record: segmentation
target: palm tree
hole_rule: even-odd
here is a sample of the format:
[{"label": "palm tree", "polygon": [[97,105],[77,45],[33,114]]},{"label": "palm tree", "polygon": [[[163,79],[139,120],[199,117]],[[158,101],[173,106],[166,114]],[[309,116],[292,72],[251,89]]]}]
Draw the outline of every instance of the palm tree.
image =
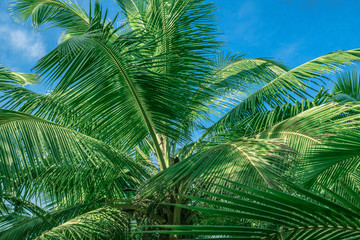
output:
[{"label": "palm tree", "polygon": [[[118,0],[119,13],[110,20],[107,12],[97,0],[87,11],[78,4],[63,0],[18,0],[11,3],[11,14],[19,23],[30,20],[35,29],[57,27],[63,30],[59,45],[35,64],[35,75],[14,73],[2,67],[0,84],[2,108],[0,112],[1,206],[2,218],[0,239],[127,239],[136,230],[142,230],[145,225],[166,225],[193,224],[198,213],[177,205],[190,203],[189,198],[180,194],[195,195],[198,188],[216,193],[219,189],[212,184],[227,184],[224,178],[251,186],[262,186],[280,190],[285,187],[278,179],[284,177],[298,182],[305,178],[303,171],[295,172],[296,163],[309,164],[306,158],[343,131],[351,131],[358,123],[358,106],[354,104],[327,103],[327,93],[315,87],[328,79],[324,76],[360,60],[360,49],[334,52],[317,58],[291,70],[279,63],[265,58],[249,59],[240,54],[224,53],[220,51],[219,31],[212,21],[214,6],[199,0],[145,0],[141,1]],[[29,90],[23,86],[41,81],[45,82],[51,91],[47,94],[40,94]],[[152,239],[170,237],[151,232],[133,236],[133,238]],[[313,177],[322,177],[314,172]],[[174,233],[173,238],[182,238]],[[319,121],[313,121],[315,115]]]}]

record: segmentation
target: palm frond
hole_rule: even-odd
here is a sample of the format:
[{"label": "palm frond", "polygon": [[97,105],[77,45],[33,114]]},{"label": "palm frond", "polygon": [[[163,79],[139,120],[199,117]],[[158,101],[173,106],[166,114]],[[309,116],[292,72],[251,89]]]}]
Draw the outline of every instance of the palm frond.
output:
[{"label": "palm frond", "polygon": [[[197,152],[173,166],[169,170],[155,176],[150,182],[155,186],[157,181],[163,183],[176,185],[181,179],[189,183],[212,181],[213,176],[227,178],[245,184],[266,184],[272,186],[276,185],[276,177],[282,176],[299,182],[303,181],[304,176],[310,176],[307,168],[302,173],[298,171],[300,165],[312,157],[311,152],[315,149],[320,148],[317,155],[321,156],[322,146],[332,142],[341,131],[352,131],[359,123],[359,108],[357,104],[344,105],[339,103],[328,103],[318,106],[314,103],[303,104],[303,109],[294,106],[289,108],[285,105],[284,111],[290,109],[287,116],[278,115],[278,109],[268,112],[268,115],[261,115],[253,119],[262,121],[254,124],[250,120],[247,126],[252,127],[267,128],[256,135],[257,141],[245,137],[241,141],[233,139],[244,134],[230,131],[229,135],[217,135],[208,142],[203,142],[196,147]],[[247,159],[237,152],[226,148],[236,142],[245,148],[246,155],[256,160]],[[279,151],[270,147],[273,141],[283,144]],[[262,159],[261,155],[273,157],[272,161]],[[268,152],[263,152],[256,145],[260,143]],[[191,144],[184,152],[185,155],[188,149],[192,148]],[[260,139],[264,142],[256,142]],[[286,120],[280,121],[283,117]]]},{"label": "palm frond", "polygon": [[111,147],[99,141],[72,130],[24,113],[5,110],[0,110],[0,138],[2,143],[0,147],[1,161],[1,187],[10,192],[22,191],[31,195],[47,192],[52,194],[52,196],[61,198],[65,197],[69,204],[73,201],[83,201],[84,199],[98,197],[104,194],[118,194],[123,195],[122,189],[137,186],[147,174],[143,164],[135,161],[130,157]]},{"label": "palm frond", "polygon": [[[260,58],[250,59],[244,58],[244,55],[227,53],[219,52],[214,60],[209,62],[208,72],[201,81],[200,85],[196,90],[189,103],[189,111],[185,115],[180,125],[184,129],[182,135],[197,130],[202,126],[205,121],[209,121],[210,114],[217,116],[224,110],[231,108],[252,90],[263,83],[268,81],[274,77],[280,75],[286,71],[286,67],[272,60]],[[198,122],[198,125],[193,125]]]},{"label": "palm frond", "polygon": [[68,221],[43,233],[35,239],[41,240],[56,239],[68,240],[69,239],[73,240],[88,239],[127,239],[128,235],[127,231],[128,225],[128,221],[124,213],[116,209],[108,207],[103,207],[86,213]]},{"label": "palm frond", "polygon": [[311,102],[309,99],[302,99],[301,102],[296,100],[293,104],[288,103],[280,106],[274,107],[272,110],[256,113],[236,123],[230,131],[228,135],[232,135],[232,137],[246,136],[250,136],[254,135],[259,134],[269,128],[270,128],[279,123],[295,116],[307,110],[312,108],[326,103],[329,98],[329,94],[325,91],[321,90],[314,98]]},{"label": "palm frond", "polygon": [[16,84],[22,86],[29,84],[33,85],[39,83],[40,81],[39,77],[35,74],[23,73],[13,72],[9,70],[5,67],[1,65],[0,66],[0,83],[5,84],[9,83]]},{"label": "palm frond", "polygon": [[[259,138],[286,138],[290,144],[291,147],[298,151],[303,148],[297,147],[295,143],[300,143],[301,140],[310,139],[314,142],[320,143],[324,140],[342,130],[346,130],[353,129],[359,122],[359,108],[357,104],[349,104],[345,105],[338,103],[328,103],[313,107],[273,126],[265,130],[258,135]],[[297,136],[301,139],[296,140]],[[291,141],[295,141],[292,144]],[[293,139],[291,139],[293,135]]]},{"label": "palm frond", "polygon": [[306,176],[305,181],[305,186],[310,187],[317,190],[319,187],[317,183],[321,184],[336,191],[341,194],[343,192],[343,188],[339,181],[340,180],[353,189],[359,191],[359,175],[360,153],[358,148],[359,144],[359,139],[360,133],[356,127],[354,130],[342,131],[335,135],[330,137],[326,143],[312,150],[307,158],[303,160],[301,168],[299,170]]},{"label": "palm frond", "polygon": [[205,145],[201,151],[181,161],[151,178],[148,182],[146,188],[142,191],[144,196],[151,194],[156,197],[164,198],[169,194],[173,193],[169,190],[180,185],[183,192],[187,192],[191,186],[195,186],[199,188],[206,188],[211,187],[211,183],[223,182],[222,178],[226,178],[246,184],[254,186],[264,185],[276,188],[276,178],[280,176],[284,170],[282,162],[287,159],[283,156],[294,153],[281,141],[273,140],[238,139],[240,140],[213,145],[211,144]]},{"label": "palm frond", "polygon": [[[139,4],[132,1],[119,3],[131,16],[134,6],[138,11],[146,11],[141,17],[145,19],[146,31],[140,35],[137,30],[130,35],[112,38],[112,44],[108,41],[110,37],[103,37],[99,30],[113,36],[114,31],[107,30],[97,27],[93,28],[96,14],[86,13],[75,4],[58,1],[36,1],[14,2],[13,11],[20,19],[24,20],[30,17],[37,18],[36,10],[48,9],[48,15],[44,14],[35,21],[39,24],[49,21],[54,22],[58,21],[63,23],[60,27],[70,30],[74,27],[76,31],[77,22],[73,20],[67,25],[65,19],[75,18],[86,19],[79,25],[85,28],[72,35],[79,37],[63,44],[54,51],[40,61],[37,67],[39,74],[49,74],[50,78],[49,82],[56,82],[61,78],[60,84],[56,90],[61,92],[74,87],[64,83],[68,77],[76,80],[72,81],[75,85],[77,80],[88,78],[92,83],[107,79],[103,84],[107,86],[96,98],[88,99],[99,92],[99,88],[93,88],[91,92],[77,87],[76,94],[89,93],[85,96],[77,97],[93,102],[107,104],[106,108],[97,105],[97,109],[124,109],[116,116],[110,116],[109,112],[105,115],[96,113],[96,117],[86,109],[81,114],[87,118],[85,125],[95,119],[105,119],[106,123],[100,125],[107,129],[92,129],[94,136],[99,137],[98,132],[108,132],[108,139],[101,139],[117,147],[126,144],[126,150],[142,141],[149,134],[163,169],[169,164],[163,159],[157,134],[166,136],[181,142],[188,141],[190,137],[177,134],[179,122],[184,119],[183,115],[188,112],[189,102],[193,102],[192,96],[194,91],[199,85],[199,80],[207,70],[206,65],[207,59],[219,45],[217,27],[211,23],[213,7],[198,0],[186,0],[182,1],[172,1],[167,4],[157,1],[142,4],[141,10]],[[111,121],[119,120],[119,116],[129,116],[133,116],[132,125],[147,126],[138,130],[134,138],[125,127],[126,135],[116,133],[119,128],[115,130]],[[118,88],[124,88],[129,90],[119,94],[119,98],[110,103],[105,101],[105,94],[113,96],[118,94]],[[73,73],[70,66],[78,65],[83,66]],[[94,41],[82,44],[82,40],[88,39],[89,34]],[[123,104],[124,99],[133,99],[131,104]],[[100,20],[99,26],[105,25],[105,16]],[[57,13],[56,8],[64,8],[62,13]],[[108,69],[102,73],[95,69]],[[120,83],[118,77],[128,81]],[[101,7],[96,2],[94,10]],[[115,21],[111,21],[108,25],[113,26]],[[89,101],[86,106],[93,106]],[[76,103],[75,107],[84,106]],[[147,39],[140,36],[146,34]],[[131,94],[131,98],[124,96]],[[87,84],[82,82],[81,87]],[[129,111],[130,108],[138,111]],[[113,106],[116,101],[118,106]],[[152,43],[148,44],[150,38]],[[136,61],[132,60],[136,56]]]},{"label": "palm frond", "polygon": [[86,12],[81,6],[70,1],[56,0],[28,0],[22,1],[12,0],[10,6],[10,13],[17,22],[25,22],[29,19],[31,19],[31,24],[37,29],[42,25],[46,24],[50,24],[50,27],[60,27],[74,33],[78,32],[82,33],[86,31],[88,27],[89,23],[89,18]]},{"label": "palm frond", "polygon": [[28,0],[24,1],[12,0],[10,6],[10,13],[17,22],[25,22],[29,19],[31,19],[31,24],[37,29],[44,24],[48,27],[43,30],[55,27],[63,29],[63,32],[58,41],[62,42],[69,38],[81,35],[90,30],[93,31],[107,31],[107,33],[115,39],[114,35],[117,31],[116,23],[117,15],[111,22],[107,18],[107,10],[103,11],[100,1],[96,0],[93,7],[90,1],[89,8],[89,14],[76,2],[60,0]]},{"label": "palm frond", "polygon": [[115,2],[119,5],[122,10],[123,13],[126,17],[129,24],[133,30],[137,30],[141,29],[146,31],[144,20],[145,16],[144,17],[147,8],[149,4],[148,0],[141,1],[135,0],[115,0]]},{"label": "palm frond", "polygon": [[[196,239],[286,239],[290,240],[321,239],[333,240],[338,239],[356,239],[360,237],[360,225],[359,216],[360,210],[359,206],[342,199],[338,202],[330,197],[326,197],[316,194],[292,184],[285,182],[289,189],[295,193],[293,195],[268,188],[259,189],[232,182],[235,187],[217,186],[224,191],[220,194],[203,191],[201,191],[209,197],[203,198],[188,196],[196,206],[182,206],[185,208],[204,213],[238,219],[239,225],[235,226],[208,226],[204,225],[186,226],[156,226],[171,229],[158,231],[164,234],[183,235],[185,240],[187,235],[196,236],[200,236]],[[250,220],[254,222],[253,226],[240,223],[245,220]],[[354,194],[350,189],[350,193]]]},{"label": "palm frond", "polygon": [[360,60],[359,57],[360,49],[353,49],[353,50],[333,52],[310,61],[299,66],[289,71],[274,79],[252,94],[229,112],[207,130],[203,137],[225,131],[235,124],[239,121],[247,117],[255,112],[267,111],[268,106],[273,107],[279,106],[290,101],[295,101],[297,97],[304,98],[310,94],[306,89],[312,89],[309,84],[320,84],[323,80],[325,74],[333,73],[344,66],[351,65]]},{"label": "palm frond", "polygon": [[[286,144],[298,153],[296,160],[293,161],[293,168],[289,174],[300,183],[304,181],[310,181],[315,182],[316,176],[326,169],[320,167],[320,161],[324,164],[332,165],[329,161],[325,160],[328,149],[333,143],[334,139],[341,138],[345,134],[356,131],[359,124],[359,108],[357,104],[350,104],[345,105],[337,103],[327,103],[322,105],[313,107],[305,111],[275,125],[258,134],[257,137],[267,139],[283,139]],[[329,181],[336,182],[335,178],[325,178]],[[335,174],[335,171],[326,171],[326,174]],[[346,174],[347,170],[342,168],[342,172]],[[337,150],[333,149],[333,155],[338,149],[341,153],[338,146]],[[346,142],[342,142],[346,147]]]},{"label": "palm frond", "polygon": [[360,99],[360,76],[357,70],[347,70],[347,71],[340,73],[336,75],[336,80],[335,80],[332,92],[333,96],[337,101],[344,102],[350,102],[359,101]]},{"label": "palm frond", "polygon": [[[104,208],[105,200],[100,200],[90,201],[84,204],[75,205],[65,208],[58,208],[54,209],[50,207],[49,209],[42,209],[34,204],[21,198],[8,195],[7,199],[13,206],[12,211],[3,213],[0,226],[0,240],[25,239],[34,239],[42,234],[67,222],[84,214]],[[30,211],[22,211],[19,209],[25,209]]]}]

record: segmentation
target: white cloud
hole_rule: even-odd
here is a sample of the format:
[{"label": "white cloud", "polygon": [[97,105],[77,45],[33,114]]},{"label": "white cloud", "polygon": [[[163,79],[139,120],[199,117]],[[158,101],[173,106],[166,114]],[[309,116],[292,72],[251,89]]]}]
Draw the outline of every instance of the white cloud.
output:
[{"label": "white cloud", "polygon": [[[41,57],[45,55],[46,49],[44,41],[40,33],[35,33],[29,26],[25,26],[14,22],[7,11],[3,10],[0,10],[0,50],[2,54],[0,56],[0,64],[17,66],[26,63],[32,63],[37,60]],[[8,1],[2,2],[3,8],[1,9],[7,8]]]},{"label": "white cloud", "polygon": [[45,54],[46,49],[44,43],[42,39],[39,35],[32,32],[28,30],[22,29],[22,27],[16,27],[14,28],[9,25],[4,25],[0,27],[0,39],[2,48],[9,48],[6,50],[16,53],[21,53],[21,57],[28,59],[28,60],[37,59],[41,57]]}]

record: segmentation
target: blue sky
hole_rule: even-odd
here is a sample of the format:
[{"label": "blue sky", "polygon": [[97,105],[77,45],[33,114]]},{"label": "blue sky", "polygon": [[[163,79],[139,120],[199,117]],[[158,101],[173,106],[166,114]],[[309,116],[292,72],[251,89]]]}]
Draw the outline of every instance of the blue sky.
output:
[{"label": "blue sky", "polygon": [[[284,62],[287,66],[294,67],[319,56],[340,49],[351,49],[360,47],[359,39],[360,35],[359,27],[360,23],[360,0],[354,0],[233,0],[213,0],[218,9],[215,13],[217,17],[217,23],[223,31],[224,49],[236,52],[248,53],[250,57],[273,57]],[[1,0],[0,11],[0,63],[15,71],[29,72],[39,58],[56,46],[59,31],[48,31],[35,33],[29,24],[25,25],[20,25],[12,21],[8,14],[8,0]],[[103,0],[104,4],[114,10],[115,5],[112,0]],[[81,0],[80,3],[87,3],[87,0]]]},{"label": "blue sky", "polygon": [[248,0],[246,1],[238,0],[215,1],[218,7],[218,22],[224,33],[224,39],[227,43],[224,48],[247,53],[252,57],[275,57],[281,60],[290,67],[294,67],[312,59],[327,53],[341,49],[348,49],[359,48],[360,44],[359,40],[360,34],[358,30],[360,25],[360,1],[356,0],[311,0]]}]

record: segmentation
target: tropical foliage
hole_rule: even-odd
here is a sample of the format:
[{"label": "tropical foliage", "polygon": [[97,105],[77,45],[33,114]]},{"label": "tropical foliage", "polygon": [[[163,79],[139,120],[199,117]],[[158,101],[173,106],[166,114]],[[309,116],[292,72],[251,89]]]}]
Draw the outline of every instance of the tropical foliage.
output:
[{"label": "tropical foliage", "polygon": [[[238,218],[238,222],[243,224],[236,226],[212,226],[208,225],[188,226],[165,226],[172,230],[162,231],[165,233],[180,234],[184,236],[210,236],[222,239],[325,239],[357,239],[360,237],[359,218],[359,197],[357,193],[343,185],[346,192],[354,197],[355,203],[348,201],[327,188],[323,187],[324,191],[336,200],[332,201],[322,196],[319,196],[307,190],[292,184],[284,183],[293,194],[285,193],[269,188],[258,189],[235,183],[233,183],[237,189],[230,187],[218,186],[224,193],[219,194],[203,191],[201,192],[217,200],[190,196],[188,197],[192,200],[207,204],[213,207],[186,206],[186,208],[208,214],[231,218]],[[204,237],[203,239],[213,239]]]},{"label": "tropical foliage", "polygon": [[[310,61],[290,70],[279,62],[265,58],[248,59],[244,54],[221,52],[220,32],[213,22],[213,5],[201,0],[116,0],[119,13],[111,18],[99,1],[91,2],[87,8],[66,0],[12,0],[10,13],[17,22],[29,22],[38,30],[60,28],[63,32],[56,47],[37,62],[33,74],[14,73],[2,66],[0,70],[0,142],[0,210],[1,214],[0,239],[179,239],[183,238],[264,239],[353,239],[359,238],[359,130],[358,77],[355,73],[341,76],[331,93],[323,89],[332,81],[328,76],[360,61],[360,49],[333,52]],[[29,90],[25,85],[43,83],[49,90],[46,95]]]}]

